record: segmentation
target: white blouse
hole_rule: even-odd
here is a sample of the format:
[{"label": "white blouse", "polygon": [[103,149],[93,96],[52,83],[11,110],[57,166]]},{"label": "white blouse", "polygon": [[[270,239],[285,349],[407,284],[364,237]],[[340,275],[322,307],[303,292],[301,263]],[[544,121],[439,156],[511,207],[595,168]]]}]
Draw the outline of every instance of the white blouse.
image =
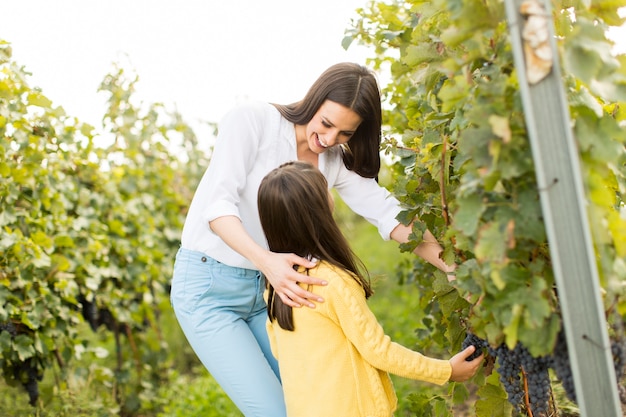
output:
[{"label": "white blouse", "polygon": [[[295,125],[285,119],[272,104],[261,102],[251,102],[239,106],[228,112],[219,125],[218,134],[209,165],[195,193],[184,225],[181,244],[183,248],[202,252],[224,264],[236,267],[255,269],[252,263],[229,247],[220,237],[211,231],[209,222],[219,217],[230,215],[238,217],[249,234],[261,247],[268,248],[258,215],[257,202],[258,187],[266,174],[283,163],[297,159]],[[398,201],[373,179],[364,178],[346,168],[343,162],[340,148],[334,147],[319,155],[318,166],[328,182],[329,188],[335,188],[342,199],[351,209],[377,227],[382,238],[388,241],[391,231],[400,223],[395,219],[401,209]]]}]

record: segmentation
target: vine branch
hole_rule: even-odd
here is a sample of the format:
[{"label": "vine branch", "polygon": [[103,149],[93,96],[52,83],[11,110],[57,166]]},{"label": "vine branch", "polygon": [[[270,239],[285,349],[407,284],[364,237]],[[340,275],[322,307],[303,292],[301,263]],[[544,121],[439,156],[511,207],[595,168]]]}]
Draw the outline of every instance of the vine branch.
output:
[{"label": "vine branch", "polygon": [[439,184],[440,188],[441,201],[442,207],[442,213],[446,226],[450,226],[450,221],[448,208],[445,191],[445,173],[447,172],[446,157],[447,150],[448,144],[448,135],[444,136],[443,143],[441,159],[441,171]]}]

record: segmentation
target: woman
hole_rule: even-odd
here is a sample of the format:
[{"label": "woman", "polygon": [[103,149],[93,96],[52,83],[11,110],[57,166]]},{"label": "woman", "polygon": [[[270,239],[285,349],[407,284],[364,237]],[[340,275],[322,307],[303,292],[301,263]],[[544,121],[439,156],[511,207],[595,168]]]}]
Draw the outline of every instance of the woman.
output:
[{"label": "woman", "polygon": [[258,195],[258,204],[261,223],[270,249],[274,252],[293,253],[306,258],[319,260],[315,267],[301,271],[328,280],[328,285],[317,290],[326,300],[315,309],[295,309],[283,303],[270,284],[267,293],[269,319],[267,326],[272,352],[280,362],[280,371],[288,416],[299,417],[335,416],[350,417],[391,417],[398,404],[388,372],[408,378],[440,384],[450,381],[465,381],[475,374],[482,361],[482,356],[466,361],[475,349],[472,345],[448,361],[427,357],[391,341],[368,306],[366,300],[372,293],[365,268],[351,250],[333,217],[332,203],[324,176],[309,163],[298,161],[284,164],[269,173],[261,183]]},{"label": "woman", "polygon": [[[375,76],[367,68],[351,63],[340,63],[329,68],[316,80],[302,100],[290,105],[275,105],[267,103],[248,103],[229,112],[221,122],[210,164],[197,189],[185,222],[180,249],[175,261],[171,300],[177,318],[190,344],[207,369],[246,416],[284,416],[285,412],[277,363],[271,353],[265,328],[266,308],[262,295],[266,279],[287,306],[316,308],[314,302],[323,302],[322,298],[297,284],[326,285],[324,280],[299,273],[294,267],[312,268],[315,263],[294,254],[275,253],[268,250],[258,216],[257,203],[258,186],[266,174],[283,163],[294,160],[307,161],[321,170],[328,182],[351,208],[375,225],[384,239],[393,239],[401,243],[407,242],[412,227],[399,224],[395,217],[401,211],[398,201],[375,182],[380,166],[381,107],[380,94]],[[438,257],[442,249],[430,233],[426,233],[424,241],[414,252],[443,271],[452,270]]]}]

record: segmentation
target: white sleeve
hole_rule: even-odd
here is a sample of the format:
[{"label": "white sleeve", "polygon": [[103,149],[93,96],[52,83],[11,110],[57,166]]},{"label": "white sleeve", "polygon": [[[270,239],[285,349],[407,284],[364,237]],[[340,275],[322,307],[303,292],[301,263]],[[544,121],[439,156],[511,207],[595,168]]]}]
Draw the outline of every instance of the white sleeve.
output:
[{"label": "white sleeve", "polygon": [[202,180],[206,204],[203,210],[203,216],[206,223],[222,216],[229,215],[240,217],[238,206],[242,192],[246,185],[247,177],[255,162],[264,127],[264,117],[262,109],[249,105],[238,107],[226,114],[218,126],[218,132],[209,167]]},{"label": "white sleeve", "polygon": [[389,240],[391,232],[400,222],[395,218],[402,210],[399,201],[385,188],[379,185],[374,179],[364,178],[352,171],[350,171],[342,165],[340,169],[334,186],[340,196],[349,207],[356,213],[362,216],[377,228],[381,236],[385,240]]}]

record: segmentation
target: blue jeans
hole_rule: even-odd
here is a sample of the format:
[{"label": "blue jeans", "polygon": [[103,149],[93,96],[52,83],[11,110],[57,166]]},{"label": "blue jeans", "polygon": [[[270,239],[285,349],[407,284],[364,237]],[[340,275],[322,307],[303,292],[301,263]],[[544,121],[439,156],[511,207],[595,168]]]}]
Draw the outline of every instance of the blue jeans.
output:
[{"label": "blue jeans", "polygon": [[203,364],[246,417],[285,417],[286,413],[277,362],[271,352],[265,326],[267,315],[263,292],[265,288],[265,277],[258,271],[227,266],[202,253],[181,248],[176,255],[171,293],[171,302],[178,321],[191,346]]}]

